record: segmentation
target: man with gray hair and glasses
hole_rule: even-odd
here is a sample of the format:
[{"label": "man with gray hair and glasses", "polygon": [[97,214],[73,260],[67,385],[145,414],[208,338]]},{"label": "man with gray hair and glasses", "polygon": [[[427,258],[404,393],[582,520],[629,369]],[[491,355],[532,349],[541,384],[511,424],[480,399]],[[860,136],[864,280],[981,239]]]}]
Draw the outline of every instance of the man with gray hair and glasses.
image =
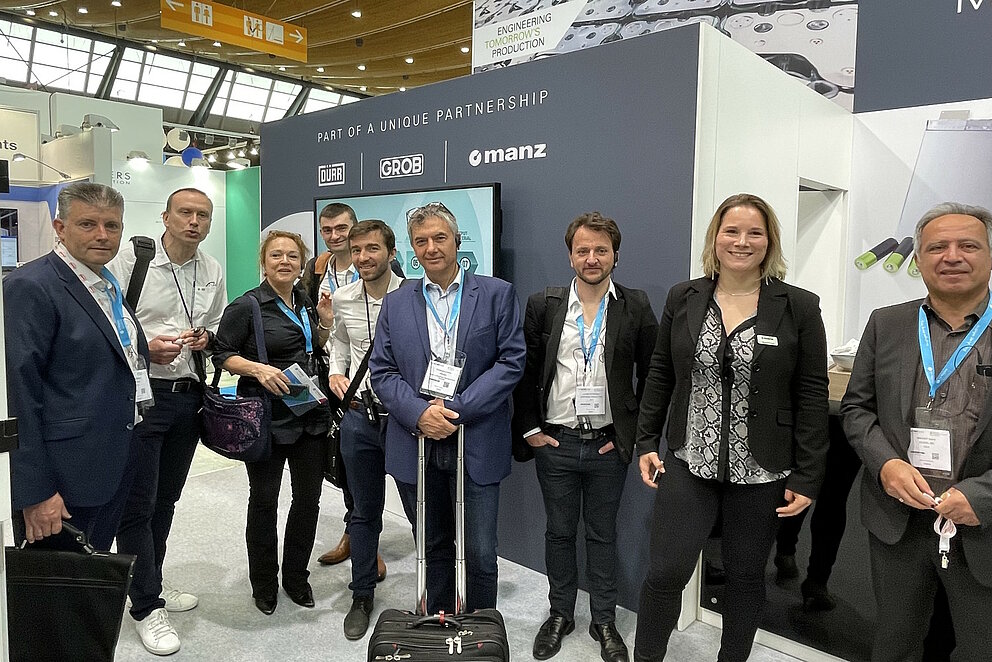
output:
[{"label": "man with gray hair and glasses", "polygon": [[987,209],[946,202],[928,211],[916,225],[915,257],[928,292],[926,298],[874,310],[864,332],[842,407],[845,434],[865,465],[862,484],[862,519],[869,531],[870,554],[878,620],[871,658],[874,662],[897,662],[920,659],[939,581],[946,590],[957,644],[951,660],[988,660],[992,637],[987,621],[992,597],[992,392],[992,342],[989,280],[992,273],[992,215]]},{"label": "man with gray hair and glasses", "polygon": [[426,276],[410,281],[383,299],[370,361],[371,386],[389,413],[386,426],[386,471],[394,477],[408,517],[416,511],[418,435],[426,437],[426,520],[425,527],[428,613],[455,613],[455,523],[454,508],[457,426],[464,425],[465,455],[465,551],[467,571],[465,611],[496,607],[498,573],[496,551],[499,484],[511,471],[510,397],[523,372],[526,351],[517,298],[512,285],[500,279],[478,275],[462,269],[457,258],[460,237],[455,216],[440,202],[412,209],[407,215],[409,239]]},{"label": "man with gray hair and glasses", "polygon": [[78,181],[59,193],[57,218],[52,222],[59,241],[53,251],[15,270],[3,280],[9,413],[18,419],[19,447],[11,453],[11,491],[15,542],[34,542],[61,532],[63,519],[84,532],[95,549],[110,550],[128,494],[134,457],[134,427],[140,420],[139,411],[153,404],[148,374],[148,349],[145,338],[115,276],[104,266],[117,254],[123,231],[123,198],[118,191],[103,185]]}]

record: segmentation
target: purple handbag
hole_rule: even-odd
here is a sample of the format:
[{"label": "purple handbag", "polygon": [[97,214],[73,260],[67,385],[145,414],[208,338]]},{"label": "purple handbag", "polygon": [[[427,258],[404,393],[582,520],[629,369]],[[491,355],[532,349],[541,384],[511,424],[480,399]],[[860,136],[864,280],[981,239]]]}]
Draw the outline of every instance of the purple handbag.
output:
[{"label": "purple handbag", "polygon": [[[218,387],[221,369],[217,368],[210,386],[205,389],[201,414],[201,440],[206,447],[222,456],[241,461],[252,462],[267,459],[271,451],[271,439],[269,431],[271,419],[271,405],[268,395],[264,394],[259,397],[221,394]],[[253,310],[253,324],[260,363],[268,363],[265,346],[260,307],[256,297],[247,295]]]}]

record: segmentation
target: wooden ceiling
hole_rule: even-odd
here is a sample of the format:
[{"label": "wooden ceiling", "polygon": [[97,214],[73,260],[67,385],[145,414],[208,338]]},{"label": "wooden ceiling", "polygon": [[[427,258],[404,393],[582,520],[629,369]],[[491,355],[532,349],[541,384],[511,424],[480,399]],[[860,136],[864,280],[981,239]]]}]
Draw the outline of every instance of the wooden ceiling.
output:
[{"label": "wooden ceiling", "polygon": [[[231,0],[221,3],[302,26],[308,30],[308,60],[306,64],[224,44],[214,48],[213,40],[181,34],[160,27],[160,0],[121,0],[122,7],[112,7],[109,0],[78,0],[50,1],[0,0],[0,9],[23,15],[31,8],[39,21],[61,24],[143,43],[157,40],[158,47],[250,67],[259,70],[369,95],[383,94],[469,74],[471,69],[471,54],[460,49],[471,47],[472,15],[472,0],[326,0],[322,2],[295,0]],[[409,57],[415,58],[411,65],[404,60]],[[87,13],[79,13],[79,7],[86,7]],[[351,14],[361,10],[360,19]],[[183,39],[185,47],[177,45]]]}]

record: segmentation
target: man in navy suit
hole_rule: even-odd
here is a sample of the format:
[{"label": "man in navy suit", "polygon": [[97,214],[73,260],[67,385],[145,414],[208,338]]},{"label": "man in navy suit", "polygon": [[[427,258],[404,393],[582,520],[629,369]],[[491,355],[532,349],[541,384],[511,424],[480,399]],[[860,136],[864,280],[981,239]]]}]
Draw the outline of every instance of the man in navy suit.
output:
[{"label": "man in navy suit", "polygon": [[461,268],[456,258],[460,239],[456,218],[442,203],[431,203],[408,213],[408,233],[416,255],[425,270],[425,279],[411,280],[383,300],[369,366],[373,388],[389,414],[386,435],[386,471],[394,477],[408,516],[412,523],[416,496],[417,434],[426,436],[426,538],[428,613],[454,611],[454,496],[457,426],[465,427],[465,549],[467,569],[465,611],[497,606],[497,560],[496,555],[499,482],[511,472],[510,398],[523,370],[526,352],[517,299],[512,285],[501,280],[469,273]]},{"label": "man in navy suit", "polygon": [[33,542],[60,532],[63,518],[85,532],[95,549],[110,549],[130,486],[133,429],[140,419],[139,408],[152,405],[147,370],[148,351],[144,336],[124,298],[119,283],[104,265],[117,254],[123,230],[123,198],[114,188],[79,181],[59,193],[57,218],[52,222],[59,241],[54,251],[17,269],[3,280],[9,410],[19,421],[19,448],[11,454],[11,484],[15,539]]}]

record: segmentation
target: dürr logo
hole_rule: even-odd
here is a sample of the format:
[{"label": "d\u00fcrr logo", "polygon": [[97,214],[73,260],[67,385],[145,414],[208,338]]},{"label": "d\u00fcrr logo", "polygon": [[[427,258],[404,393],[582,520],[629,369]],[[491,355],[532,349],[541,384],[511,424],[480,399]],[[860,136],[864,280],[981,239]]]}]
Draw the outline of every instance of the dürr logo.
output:
[{"label": "d\u00fcrr logo", "polygon": [[336,163],[334,164],[318,165],[318,186],[327,186],[345,184],[345,163]]}]

